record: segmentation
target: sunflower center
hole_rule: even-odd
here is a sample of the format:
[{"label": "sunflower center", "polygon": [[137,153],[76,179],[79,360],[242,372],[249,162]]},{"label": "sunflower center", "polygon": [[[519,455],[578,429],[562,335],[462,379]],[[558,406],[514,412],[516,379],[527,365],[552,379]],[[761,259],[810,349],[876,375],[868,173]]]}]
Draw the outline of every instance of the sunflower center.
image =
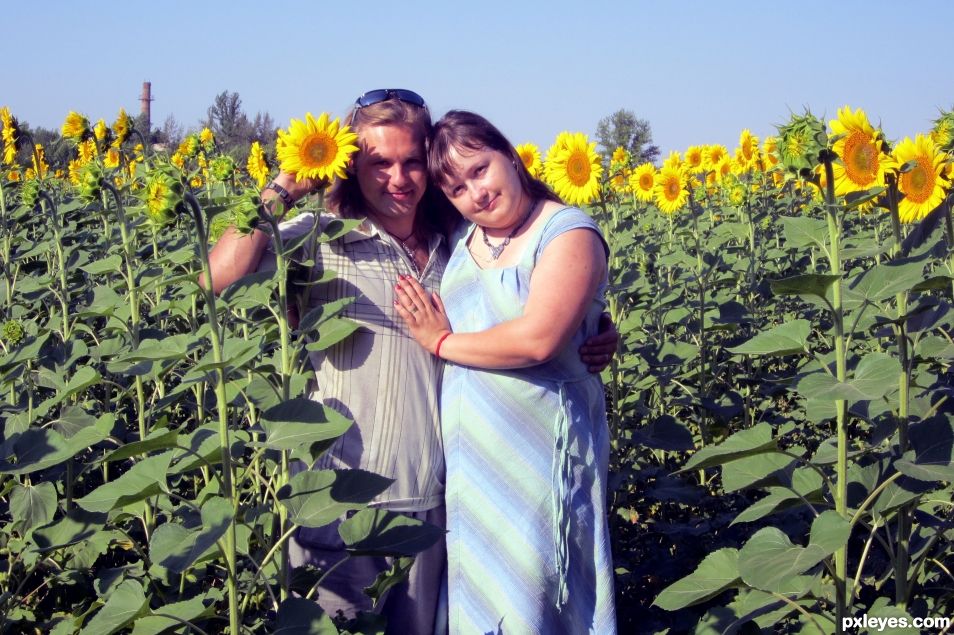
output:
[{"label": "sunflower center", "polygon": [[901,175],[901,181],[902,189],[908,199],[913,202],[920,204],[926,202],[933,193],[935,184],[935,174],[929,163],[925,157],[916,157],[917,166],[910,171]]},{"label": "sunflower center", "polygon": [[567,176],[573,185],[580,187],[586,185],[589,180],[591,168],[588,158],[584,153],[574,153],[568,159],[566,165]]},{"label": "sunflower center", "polygon": [[676,179],[671,179],[666,183],[665,192],[666,196],[668,200],[673,201],[677,199],[681,190],[680,185]]},{"label": "sunflower center", "polygon": [[878,165],[878,151],[868,134],[861,132],[854,132],[847,138],[845,142],[843,159],[848,177],[854,184],[866,185],[874,181]]},{"label": "sunflower center", "polygon": [[652,174],[645,173],[640,176],[639,183],[640,187],[644,190],[648,190],[652,189],[654,180]]},{"label": "sunflower center", "polygon": [[331,163],[337,152],[337,145],[333,139],[325,135],[314,134],[305,139],[302,143],[300,149],[301,160],[304,167],[308,168],[323,167]]}]

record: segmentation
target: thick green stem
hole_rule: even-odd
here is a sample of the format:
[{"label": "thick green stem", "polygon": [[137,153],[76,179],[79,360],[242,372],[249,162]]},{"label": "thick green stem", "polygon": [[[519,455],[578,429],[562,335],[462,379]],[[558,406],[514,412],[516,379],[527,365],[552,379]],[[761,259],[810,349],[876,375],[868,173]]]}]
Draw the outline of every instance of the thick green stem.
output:
[{"label": "thick green stem", "polygon": [[66,277],[66,264],[62,241],[62,228],[55,203],[49,195],[41,191],[40,196],[41,207],[45,209],[45,205],[49,203],[52,221],[51,225],[54,235],[54,246],[56,254],[60,290],[59,297],[62,315],[62,326],[61,333],[64,343],[68,342],[70,337],[69,302],[68,285]]},{"label": "thick green stem", "polygon": [[[216,395],[219,425],[219,435],[222,466],[222,494],[230,504],[233,512],[233,518],[228,527],[225,537],[224,557],[226,562],[230,633],[236,635],[240,632],[241,623],[238,599],[235,519],[238,515],[238,503],[234,483],[234,469],[232,464],[225,381],[226,374],[222,346],[221,333],[216,311],[215,296],[210,287],[203,286],[214,360],[216,364]],[[194,217],[197,229],[201,264],[205,281],[212,279],[209,259],[208,238],[200,205],[193,195],[186,193],[183,198]]]},{"label": "thick green stem", "polygon": [[[842,266],[840,252],[840,227],[837,204],[834,191],[834,178],[832,166],[833,155],[826,152],[824,158],[824,166],[826,174],[826,213],[830,244],[830,272],[837,277],[832,286],[833,334],[836,359],[836,376],[839,382],[846,382],[846,359],[843,309],[842,304]],[[835,509],[843,518],[848,519],[847,508],[847,402],[843,400],[835,400],[836,413],[837,449]],[[836,623],[839,627],[846,613],[847,583],[847,544],[840,546],[835,553]]]},{"label": "thick green stem", "polygon": [[[899,452],[902,456],[908,450],[909,444],[909,363],[908,339],[906,332],[906,325],[902,318],[907,312],[907,293],[903,291],[896,294],[896,303],[898,323],[896,327],[896,338],[901,367],[899,378],[899,402],[897,418]],[[895,561],[895,604],[904,611],[907,602],[910,543],[914,506],[906,505],[899,510],[897,518],[898,531]],[[897,184],[893,176],[888,176],[888,197],[895,242],[891,255],[895,257],[900,255],[902,247],[901,227],[898,206],[898,191]]]},{"label": "thick green stem", "polygon": [[[130,327],[133,351],[139,347],[140,315],[140,302],[133,263],[133,254],[132,237],[119,192],[104,178],[101,183],[104,188],[103,197],[104,208],[108,209],[105,192],[111,192],[115,205],[115,211],[122,240],[125,275],[130,301]],[[145,388],[142,376],[137,374],[134,378],[134,385],[136,396],[136,407],[138,430],[141,440],[145,439],[149,434],[145,413]],[[146,500],[144,512],[144,524],[147,535],[151,533],[154,523],[154,517],[151,503]]]}]

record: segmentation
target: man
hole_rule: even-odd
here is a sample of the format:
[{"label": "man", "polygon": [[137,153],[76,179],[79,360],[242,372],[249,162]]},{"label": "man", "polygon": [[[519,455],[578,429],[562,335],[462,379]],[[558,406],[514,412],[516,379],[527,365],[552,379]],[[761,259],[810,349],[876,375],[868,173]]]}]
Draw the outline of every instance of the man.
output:
[{"label": "man", "polygon": [[[320,244],[315,266],[337,272],[335,280],[309,288],[308,308],[348,296],[357,298],[344,313],[361,327],[346,340],[312,356],[317,386],[310,396],[343,413],[356,422],[323,456],[315,468],[361,468],[395,480],[372,504],[444,527],[444,466],[438,412],[441,362],[415,343],[393,306],[394,285],[399,275],[413,276],[430,292],[437,291],[448,254],[445,237],[457,221],[448,205],[428,190],[426,171],[426,143],[432,123],[423,98],[408,90],[377,90],[361,96],[346,119],[358,136],[359,151],[352,156],[347,179],[336,182],[326,198],[331,209],[342,217],[367,218],[367,222],[338,240]],[[406,582],[390,591],[382,609],[388,620],[388,633],[433,633],[445,559],[444,540],[418,556]],[[260,230],[244,236],[230,227],[211,252],[212,288],[217,293],[249,272],[273,267],[269,236]],[[370,602],[362,590],[389,564],[382,559],[356,558],[335,569],[319,590],[318,601],[327,612],[351,617],[359,610],[370,610]],[[300,529],[291,543],[291,566],[313,564],[325,569],[340,560],[343,548],[335,525],[317,529]],[[267,205],[280,196],[286,208],[313,189],[315,183],[282,173],[262,193]],[[605,365],[616,345],[616,331],[611,331],[584,361]],[[282,225],[282,237],[286,239],[308,232],[314,219],[308,214]]]}]

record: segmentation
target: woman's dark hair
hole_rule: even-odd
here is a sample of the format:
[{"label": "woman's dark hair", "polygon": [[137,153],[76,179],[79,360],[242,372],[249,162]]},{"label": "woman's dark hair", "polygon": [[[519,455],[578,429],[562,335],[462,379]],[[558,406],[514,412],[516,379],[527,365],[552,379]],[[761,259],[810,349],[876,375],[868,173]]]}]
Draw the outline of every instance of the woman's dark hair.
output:
[{"label": "woman's dark hair", "polygon": [[431,183],[441,187],[446,184],[449,176],[456,168],[450,156],[452,148],[458,152],[477,151],[486,149],[496,151],[511,159],[515,167],[524,193],[533,199],[541,199],[564,203],[544,182],[531,176],[515,149],[502,133],[484,117],[468,111],[454,110],[444,115],[433,127],[428,155],[428,171]]},{"label": "woman's dark hair", "polygon": [[[359,147],[361,134],[364,129],[377,126],[406,126],[424,143],[426,153],[432,126],[428,110],[397,99],[389,99],[378,103],[349,111],[342,121],[351,121],[351,129],[359,135]],[[448,235],[462,218],[439,189],[429,184],[421,201],[415,223],[416,228],[442,232]],[[327,198],[328,208],[334,213],[345,218],[361,218],[367,213],[367,204],[353,171],[349,166],[347,179],[337,179],[330,189]]]}]

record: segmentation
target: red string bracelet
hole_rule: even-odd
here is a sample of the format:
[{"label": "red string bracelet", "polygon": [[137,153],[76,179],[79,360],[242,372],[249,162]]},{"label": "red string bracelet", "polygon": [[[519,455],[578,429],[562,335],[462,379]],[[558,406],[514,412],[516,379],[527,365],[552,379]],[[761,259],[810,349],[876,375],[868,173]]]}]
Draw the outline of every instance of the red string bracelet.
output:
[{"label": "red string bracelet", "polygon": [[452,333],[449,331],[440,337],[437,343],[435,355],[440,359],[440,352],[441,346],[446,338]]}]

